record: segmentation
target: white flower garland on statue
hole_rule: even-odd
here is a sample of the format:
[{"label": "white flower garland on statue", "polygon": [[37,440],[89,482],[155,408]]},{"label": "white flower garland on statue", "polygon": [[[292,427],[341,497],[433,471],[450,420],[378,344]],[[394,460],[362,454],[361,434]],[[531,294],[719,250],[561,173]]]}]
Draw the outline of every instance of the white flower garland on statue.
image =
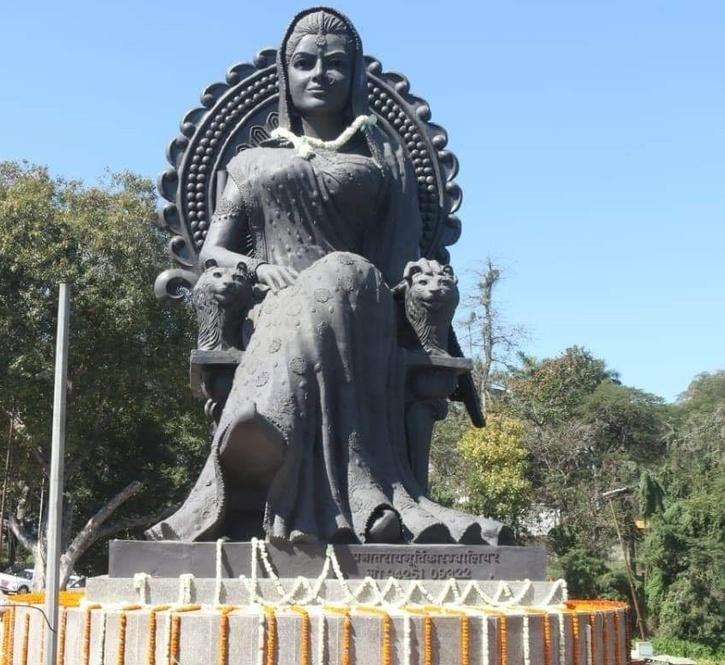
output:
[{"label": "white flower garland on statue", "polygon": [[377,120],[376,116],[371,115],[359,115],[353,121],[336,139],[327,141],[305,135],[299,136],[287,129],[283,128],[278,128],[272,131],[271,137],[284,139],[292,143],[298,154],[305,159],[310,159],[315,154],[314,150],[326,150],[335,152],[339,150],[362,128],[372,126],[376,124]]}]

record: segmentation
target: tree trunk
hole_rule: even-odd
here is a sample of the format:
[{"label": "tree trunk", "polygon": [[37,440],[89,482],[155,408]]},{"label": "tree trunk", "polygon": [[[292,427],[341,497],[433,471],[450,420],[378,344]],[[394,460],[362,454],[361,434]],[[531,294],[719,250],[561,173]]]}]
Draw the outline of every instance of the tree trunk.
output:
[{"label": "tree trunk", "polygon": [[481,362],[480,395],[482,413],[485,419],[487,412],[487,403],[490,396],[490,376],[493,364],[494,332],[494,311],[492,303],[492,290],[500,278],[500,270],[493,264],[492,259],[487,259],[486,269],[478,286],[479,303],[481,307],[481,339],[483,350],[483,356]]}]

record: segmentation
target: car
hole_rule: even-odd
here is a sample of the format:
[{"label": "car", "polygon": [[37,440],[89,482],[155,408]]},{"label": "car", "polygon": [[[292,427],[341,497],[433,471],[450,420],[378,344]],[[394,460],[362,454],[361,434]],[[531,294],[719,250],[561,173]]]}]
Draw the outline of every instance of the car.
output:
[{"label": "car", "polygon": [[0,591],[9,594],[15,593],[20,594],[24,594],[29,592],[32,586],[33,569],[20,566],[16,566],[0,574]]}]

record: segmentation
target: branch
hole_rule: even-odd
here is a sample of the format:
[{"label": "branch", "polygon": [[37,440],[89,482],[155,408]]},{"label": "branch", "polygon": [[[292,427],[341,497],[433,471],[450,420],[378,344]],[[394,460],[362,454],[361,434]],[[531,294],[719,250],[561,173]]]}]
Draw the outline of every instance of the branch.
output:
[{"label": "branch", "polygon": [[37,544],[37,540],[33,539],[29,532],[20,524],[14,515],[9,515],[7,519],[7,524],[17,539],[27,551],[33,553]]},{"label": "branch", "polygon": [[138,492],[142,485],[140,481],[133,481],[125,487],[91,517],[84,526],[78,533],[66,550],[62,557],[75,560],[82,554],[98,539],[97,535],[105,521],[110,517],[112,513],[132,496]]}]

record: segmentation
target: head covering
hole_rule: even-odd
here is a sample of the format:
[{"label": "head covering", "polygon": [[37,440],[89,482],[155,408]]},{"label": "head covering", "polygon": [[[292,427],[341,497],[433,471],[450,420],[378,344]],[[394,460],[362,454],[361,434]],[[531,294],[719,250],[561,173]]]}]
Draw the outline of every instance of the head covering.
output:
[{"label": "head covering", "polygon": [[[362,43],[359,35],[349,18],[337,10],[327,7],[320,6],[303,10],[294,17],[286,31],[277,55],[277,69],[280,93],[279,98],[279,127],[286,129],[298,134],[302,131],[300,118],[295,109],[290,96],[288,76],[289,58],[292,54],[287,52],[290,39],[297,25],[303,18],[312,14],[324,12],[336,18],[343,23],[353,48],[352,59],[352,76],[349,100],[345,112],[349,123],[359,116],[369,114],[367,79]],[[382,156],[382,149],[380,145],[380,136],[365,128],[363,130],[372,156],[380,163]]]}]

